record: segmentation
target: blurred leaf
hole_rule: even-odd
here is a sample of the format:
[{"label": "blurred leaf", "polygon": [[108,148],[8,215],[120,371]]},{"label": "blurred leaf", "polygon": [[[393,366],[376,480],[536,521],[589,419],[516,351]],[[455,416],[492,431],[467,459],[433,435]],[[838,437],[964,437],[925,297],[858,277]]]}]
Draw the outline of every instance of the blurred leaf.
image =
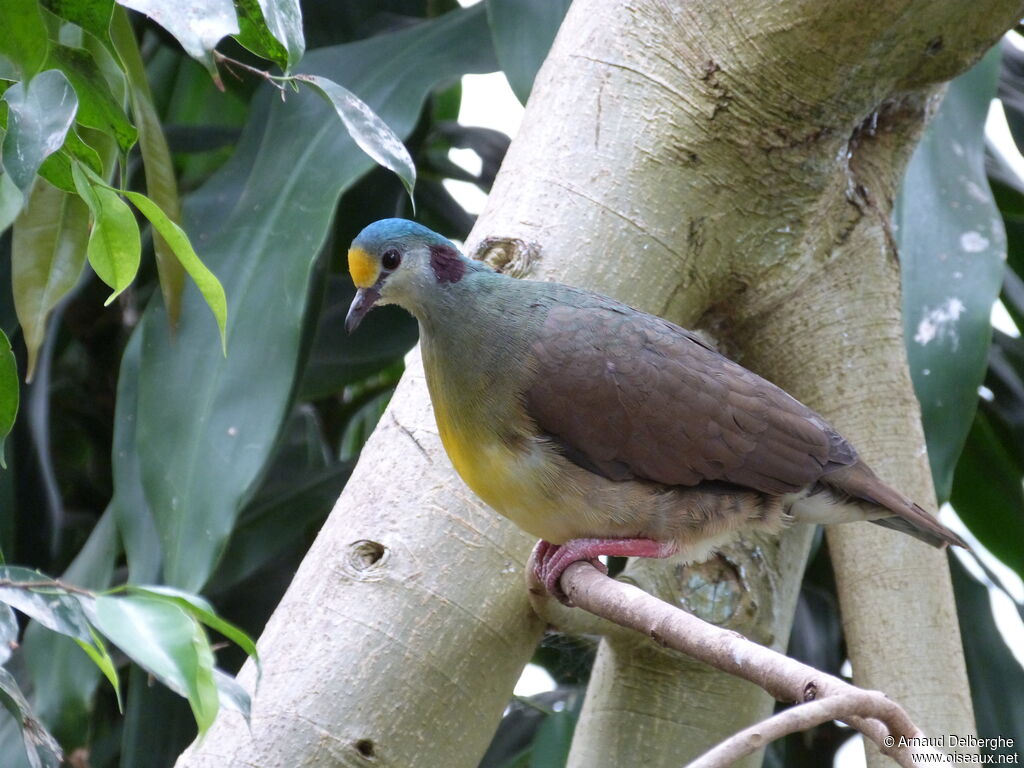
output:
[{"label": "blurred leaf", "polygon": [[537,731],[531,750],[530,768],[563,768],[567,763],[573,735],[577,723],[582,702],[582,696],[576,693],[560,705],[564,708],[555,710],[544,719]]},{"label": "blurred leaf", "polygon": [[[8,585],[0,585],[0,601],[7,604],[51,630],[87,642],[92,641],[87,621],[77,598],[62,591],[45,585],[53,579],[30,569],[13,566],[0,566],[0,583],[5,581]],[[39,585],[34,587],[9,585],[11,581],[23,585],[34,584]]]},{"label": "blurred leaf", "polygon": [[119,768],[167,768],[175,763],[178,756],[196,736],[196,725],[186,700],[163,686],[154,683],[145,671],[133,666],[129,673],[127,704],[118,759],[113,763]]},{"label": "blurred leaf", "polygon": [[496,53],[500,64],[514,93],[521,103],[526,103],[536,75],[547,55],[572,0],[486,0],[487,12]]},{"label": "blurred leaf", "polygon": [[214,679],[217,686],[221,706],[238,712],[243,716],[247,723],[251,721],[251,698],[248,691],[235,680],[237,679],[218,668],[214,668]]},{"label": "blurred leaf", "polygon": [[58,743],[35,717],[28,702],[18,687],[16,681],[6,669],[0,668],[0,702],[8,711],[21,730],[25,749],[29,765],[33,768],[59,768],[63,763],[63,754]]},{"label": "blurred leaf", "polygon": [[407,312],[393,307],[384,307],[370,313],[364,321],[365,332],[350,335],[344,331],[345,316],[355,294],[355,288],[348,276],[331,275],[328,279],[324,309],[320,316],[313,345],[301,385],[300,396],[304,399],[315,399],[339,391],[346,385],[357,381],[401,359],[415,344],[418,337],[418,324]]},{"label": "blurred leaf", "polygon": [[0,608],[0,666],[6,664],[10,657],[12,649],[16,646],[19,632],[19,627],[16,615],[11,607],[3,604]]},{"label": "blurred leaf", "polygon": [[98,595],[95,600],[94,614],[90,617],[97,629],[134,661],[174,691],[187,698],[201,734],[207,730],[215,718],[219,706],[217,689],[213,679],[213,655],[206,637],[199,623],[178,605],[146,595]]},{"label": "blurred leaf", "polygon": [[1019,50],[1010,40],[1004,38],[1001,44],[1002,64],[1000,74],[998,92],[1011,133],[1018,148],[1024,146],[1024,51]]},{"label": "blurred leaf", "polygon": [[[145,491],[162,537],[166,582],[195,592],[207,581],[243,506],[268,457],[290,407],[313,268],[330,223],[338,195],[373,165],[345,132],[339,131],[329,107],[313,94],[300,93],[283,105],[267,87],[252,109],[247,128],[232,159],[201,190],[186,201],[186,219],[193,241],[204,243],[204,259],[225,278],[225,289],[232,298],[232,353],[227,358],[211,353],[211,328],[192,319],[197,297],[187,289],[178,337],[171,343],[162,304],[151,302],[136,333],[143,336],[137,413],[118,408],[118,419],[136,419],[138,456]],[[329,78],[341,78],[402,135],[412,129],[426,95],[436,82],[470,71],[486,71],[495,65],[487,47],[463,45],[466,40],[487,39],[483,9],[471,7],[387,36],[312,52],[303,62],[311,71]]]},{"label": "blurred leaf", "polygon": [[998,49],[952,83],[941,106],[910,161],[893,218],[902,267],[904,333],[911,373],[921,406],[930,463],[940,503],[949,497],[954,469],[972,421],[977,399],[977,389],[983,379],[990,334],[990,312],[1001,283],[1007,240],[984,173],[984,124],[999,68]]},{"label": "blurred leaf", "polygon": [[115,0],[39,0],[42,6],[57,16],[78,25],[101,41],[109,41],[109,27]]},{"label": "blurred leaf", "polygon": [[4,168],[11,179],[23,192],[27,190],[44,160],[62,146],[69,129],[73,123],[79,103],[74,90],[66,77],[58,70],[48,70],[39,74],[30,83],[20,82],[10,87],[3,96],[9,107],[7,131],[3,141],[2,156]]},{"label": "blurred leaf", "polygon": [[568,748],[582,704],[583,689],[572,685],[526,698],[514,697],[503,717],[491,743],[479,764],[479,768],[560,768],[565,765]]},{"label": "blurred leaf", "polygon": [[[116,51],[125,69],[133,115],[137,124],[139,145],[144,167],[148,197],[166,214],[168,219],[178,226],[181,222],[180,203],[173,165],[160,120],[155,108],[145,68],[126,12],[119,7],[113,20],[111,34]],[[171,326],[176,327],[180,315],[181,295],[184,284],[184,266],[175,256],[173,247],[156,231],[153,240],[160,283]]]},{"label": "blurred leaf", "polygon": [[78,194],[89,208],[92,215],[93,223],[88,243],[87,254],[90,263],[96,273],[113,291],[104,304],[109,305],[134,279],[139,267],[141,254],[141,241],[137,222],[130,209],[117,193],[105,186],[92,183],[78,165],[73,165],[72,172]]},{"label": "blurred leaf", "polygon": [[[0,166],[0,235],[13,223],[21,209],[24,201],[24,195],[6,172]],[[4,132],[0,129],[0,144],[3,140]]]},{"label": "blurred leaf", "polygon": [[0,468],[6,469],[6,462],[4,450],[4,441],[14,425],[19,405],[19,384],[16,360],[9,341],[5,333],[0,329]]},{"label": "blurred leaf", "polygon": [[274,62],[283,70],[287,70],[289,66],[288,53],[284,46],[271,32],[267,27],[260,7],[260,3],[255,0],[235,0],[235,8],[238,15],[239,33],[234,37],[243,47],[260,57]]},{"label": "blurred leaf", "polygon": [[352,138],[358,146],[379,164],[396,173],[402,181],[411,198],[416,179],[416,169],[411,157],[401,140],[383,120],[364,102],[347,89],[326,78],[313,75],[299,75],[296,79],[306,83],[323,96],[334,109]]},{"label": "blurred leaf", "polygon": [[51,184],[66,192],[76,193],[71,168],[72,162],[76,159],[82,162],[97,174],[103,174],[103,164],[98,153],[81,139],[73,125],[66,135],[62,150],[49,155],[40,167],[38,173]]},{"label": "blurred leaf", "polygon": [[1024,743],[1024,698],[1017,693],[1024,689],[1024,670],[1011,651],[994,620],[988,588],[974,579],[955,556],[950,556],[950,564],[957,609],[979,737],[1012,739],[1015,746]]},{"label": "blurred leaf", "polygon": [[4,0],[3,17],[4,34],[0,34],[0,52],[14,63],[19,69],[24,80],[31,80],[42,67],[45,60],[49,43],[48,33],[36,0]]},{"label": "blurred leaf", "polygon": [[261,57],[275,62],[286,73],[302,58],[305,48],[300,4],[295,0],[236,0],[236,9],[239,15],[240,34],[235,37],[243,46]]},{"label": "blurred leaf", "polygon": [[111,90],[106,78],[91,54],[83,49],[53,44],[50,49],[47,65],[59,68],[66,75],[78,97],[78,109],[76,120],[80,124],[103,132],[114,138],[121,150],[125,152],[133,146],[137,138],[137,131],[128,118],[118,99]]},{"label": "blurred leaf", "polygon": [[220,81],[213,59],[213,49],[222,38],[239,32],[238,22],[232,0],[117,0],[120,5],[145,14],[175,37],[189,55],[204,65],[216,82]]},{"label": "blurred leaf", "polygon": [[220,334],[220,341],[223,354],[227,355],[227,344],[226,329],[228,308],[226,296],[223,286],[217,278],[198,257],[193,248],[186,233],[175,223],[151,200],[139,193],[129,191],[124,194],[149,221],[170,247],[178,260],[194,281],[209,308],[213,312]]},{"label": "blurred leaf", "polygon": [[74,287],[85,265],[89,231],[89,215],[87,206],[78,196],[65,193],[43,181],[34,186],[27,205],[15,223],[12,250],[12,284],[14,303],[28,354],[26,380],[33,379],[39,351],[45,338],[48,317],[53,309]]},{"label": "blurred leaf", "polygon": [[76,639],[77,644],[84,651],[112,685],[116,695],[119,710],[123,712],[123,705],[122,694],[119,677],[111,657],[102,639],[95,631],[91,631],[92,635],[92,643],[87,643]]}]

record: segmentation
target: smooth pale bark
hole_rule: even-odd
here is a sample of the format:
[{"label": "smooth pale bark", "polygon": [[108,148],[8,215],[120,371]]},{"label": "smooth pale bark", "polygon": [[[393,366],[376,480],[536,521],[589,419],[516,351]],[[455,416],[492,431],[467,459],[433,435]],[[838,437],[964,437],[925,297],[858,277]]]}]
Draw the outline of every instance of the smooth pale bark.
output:
[{"label": "smooth pale bark", "polygon": [[[886,478],[927,502],[929,481],[916,405],[906,371],[899,319],[898,269],[886,234],[891,195],[926,112],[926,88],[965,69],[1021,14],[1017,2],[864,2],[575,0],[536,86],[522,125],[471,239],[488,259],[517,273],[583,284],[712,334],[725,349],[831,418]],[[414,360],[343,494],[260,641],[265,673],[254,702],[252,733],[237,716],[222,715],[204,741],[180,758],[179,767],[365,765],[474,767],[542,628],[528,607],[521,572],[531,541],[474,499],[455,476],[440,447],[418,361]],[[944,559],[917,543],[860,524],[833,536],[858,683],[891,691],[928,733],[970,733],[973,725]],[[617,634],[600,652],[570,762],[577,766],[678,765],[770,711],[771,702],[755,687]],[[797,528],[778,542],[757,542],[710,565],[679,571],[641,562],[626,577],[776,647],[784,646],[810,531]],[[888,597],[869,615],[873,591]],[[240,678],[252,687],[251,665]]]}]

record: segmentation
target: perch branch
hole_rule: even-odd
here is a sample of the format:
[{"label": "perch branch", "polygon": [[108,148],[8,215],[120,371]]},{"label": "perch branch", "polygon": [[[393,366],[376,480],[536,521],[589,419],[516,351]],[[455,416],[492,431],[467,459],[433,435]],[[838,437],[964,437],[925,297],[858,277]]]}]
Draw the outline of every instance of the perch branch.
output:
[{"label": "perch branch", "polygon": [[[924,736],[902,708],[880,692],[864,690],[751,641],[738,633],[712,625],[633,586],[607,577],[587,562],[571,565],[562,576],[561,587],[576,607],[646,635],[657,644],[677,650],[714,667],[758,685],[779,701],[795,703],[793,707],[732,736],[692,763],[687,768],[717,768],[728,765],[777,738],[834,719],[842,720],[865,735],[902,767],[915,768],[909,748],[901,745],[901,736],[910,739]],[[546,616],[551,599],[542,586],[533,580],[532,557],[527,569],[531,599],[540,616]]]}]

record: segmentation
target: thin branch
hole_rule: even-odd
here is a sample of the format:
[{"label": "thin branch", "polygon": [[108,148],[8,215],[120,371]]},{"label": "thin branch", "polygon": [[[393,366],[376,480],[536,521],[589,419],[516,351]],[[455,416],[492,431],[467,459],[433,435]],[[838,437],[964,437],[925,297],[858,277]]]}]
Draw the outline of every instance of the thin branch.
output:
[{"label": "thin branch", "polygon": [[[587,562],[571,564],[561,578],[562,589],[577,607],[645,635],[661,646],[672,648],[714,667],[760,686],[777,700],[799,704],[733,736],[691,764],[687,768],[720,768],[780,737],[837,718],[856,728],[904,768],[916,768],[906,741],[924,736],[902,708],[880,692],[861,689],[756,643],[738,633],[714,626],[633,586],[607,577]],[[553,601],[542,586],[533,581],[532,557],[527,567],[531,599],[538,614],[544,617]]]}]

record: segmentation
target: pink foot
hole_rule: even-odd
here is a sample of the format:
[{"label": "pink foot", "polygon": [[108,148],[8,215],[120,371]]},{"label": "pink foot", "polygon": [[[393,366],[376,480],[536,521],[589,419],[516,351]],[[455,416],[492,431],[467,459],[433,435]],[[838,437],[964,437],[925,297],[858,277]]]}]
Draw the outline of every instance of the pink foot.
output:
[{"label": "pink foot", "polygon": [[562,545],[555,545],[543,540],[539,541],[534,550],[533,558],[535,575],[553,597],[568,606],[573,605],[560,587],[561,576],[568,567],[575,562],[588,561],[606,574],[608,569],[597,559],[600,555],[661,558],[672,556],[679,550],[675,542],[659,542],[649,539],[633,538],[629,539],[572,539]]}]

